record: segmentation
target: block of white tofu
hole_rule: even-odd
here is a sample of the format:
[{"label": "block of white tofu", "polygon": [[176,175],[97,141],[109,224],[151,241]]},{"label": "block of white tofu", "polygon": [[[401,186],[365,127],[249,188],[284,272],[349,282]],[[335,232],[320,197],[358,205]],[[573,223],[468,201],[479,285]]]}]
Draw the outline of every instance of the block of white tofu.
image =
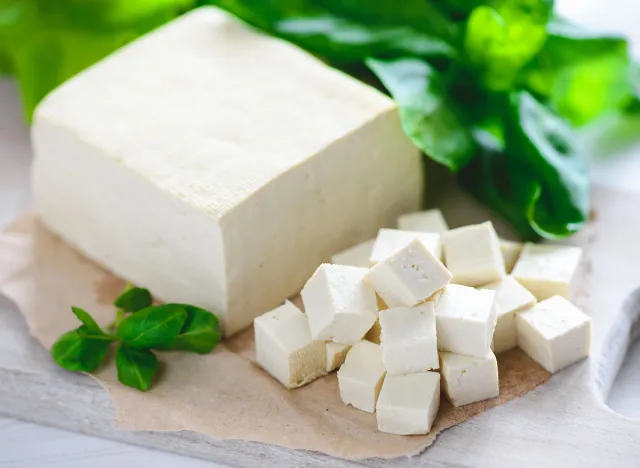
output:
[{"label": "block of white tofu", "polygon": [[325,344],[320,341],[315,341],[311,338],[307,318],[304,313],[288,300],[285,304],[254,319],[255,349],[258,364],[287,388],[295,388],[306,384],[327,373],[326,367]]},{"label": "block of white tofu", "polygon": [[501,253],[499,240],[491,222],[486,222],[481,224],[465,226],[445,232],[442,236],[443,255],[446,261],[446,265],[453,275],[453,283],[476,287],[498,280],[505,275],[504,260]]},{"label": "block of white tofu", "polygon": [[387,375],[383,384],[376,406],[376,414],[378,430],[382,432],[401,435],[426,434],[430,431],[440,405],[440,375],[436,372],[423,372],[409,375]]},{"label": "block of white tofu", "polygon": [[492,340],[496,322],[496,310],[494,304],[495,291],[486,289],[477,290],[473,288],[460,285],[450,284],[441,294],[436,309],[436,323],[438,343],[438,348],[443,351],[484,358],[490,350]]},{"label": "block of white tofu", "polygon": [[385,378],[386,372],[383,365],[380,346],[368,341],[363,341],[354,345],[348,353],[344,363],[337,372],[340,395],[343,402],[356,408],[370,413],[374,412],[381,387]]},{"label": "block of white tofu", "polygon": [[523,249],[524,245],[521,243],[500,239],[500,248],[503,258],[505,266],[505,272],[510,275]]},{"label": "block of white tofu", "polygon": [[513,276],[524,286],[535,295],[539,301],[558,295],[569,298],[571,283],[577,271],[582,255],[582,249],[574,246],[568,246],[526,243],[512,272]]},{"label": "block of white tofu", "polygon": [[531,309],[519,313],[516,317],[516,323],[519,347],[534,360],[544,367],[548,371],[554,373],[575,362],[589,355],[591,321],[588,316],[566,299],[560,296],[554,296],[539,303]]},{"label": "block of white tofu", "polygon": [[372,284],[378,294],[389,307],[398,307],[402,306],[411,307],[427,300],[444,287],[451,281],[452,275],[444,266],[430,251],[426,249],[422,242],[416,239],[411,242],[403,248],[372,267],[366,276],[366,280]]},{"label": "block of white tofu", "polygon": [[525,288],[516,280],[511,276],[505,276],[501,281],[484,286],[484,288],[495,290],[495,299],[494,304],[496,311],[497,321],[493,336],[492,349],[496,354],[506,351],[513,348],[517,345],[517,337],[515,319],[518,312],[528,309],[535,305],[536,301],[535,296]]},{"label": "block of white tofu", "polygon": [[423,372],[439,368],[439,364],[434,303],[430,301],[415,307],[407,307],[391,308],[380,312],[379,317],[381,328],[380,342],[384,366],[389,375],[402,375]]},{"label": "block of white tofu", "polygon": [[355,242],[375,237],[380,227],[394,225],[399,214],[419,208],[422,196],[422,163],[420,154],[402,130],[396,104],[384,94],[332,68],[291,44],[260,33],[217,8],[204,7],[189,13],[126,46],[76,76],[48,95],[35,111],[32,134],[35,157],[32,184],[37,210],[43,223],[88,256],[121,277],[150,289],[161,301],[190,303],[216,312],[229,335],[251,324],[253,318],[296,294],[321,262]]},{"label": "block of white tofu", "polygon": [[443,390],[450,402],[456,407],[499,396],[499,383],[497,361],[493,352],[489,351],[484,357],[473,357],[447,352],[440,353],[440,361]]},{"label": "block of white tofu", "polygon": [[413,240],[420,240],[427,249],[436,257],[440,260],[441,254],[441,248],[440,235],[435,233],[420,232],[414,231],[407,231],[382,228],[379,232],[376,238],[370,258],[370,265],[373,266],[409,244]]},{"label": "block of white tofu", "polygon": [[369,269],[340,265],[322,264],[304,286],[301,292],[301,296],[308,319],[312,337],[316,340],[332,341],[344,344],[354,344],[361,340],[377,319],[378,312],[376,295],[372,286],[363,280]]},{"label": "block of white tofu", "polygon": [[397,225],[400,230],[428,232],[440,234],[450,229],[439,209],[432,209],[430,210],[408,213],[402,215],[398,218]]},{"label": "block of white tofu", "polygon": [[328,373],[332,372],[340,367],[344,362],[347,354],[351,347],[351,345],[347,345],[338,343],[330,342],[330,341],[325,343],[326,351],[326,372]]},{"label": "block of white tofu", "polygon": [[370,240],[363,242],[342,251],[336,254],[331,257],[331,263],[335,264],[359,267],[368,268],[370,265],[370,259],[375,241],[375,239],[370,239]]}]

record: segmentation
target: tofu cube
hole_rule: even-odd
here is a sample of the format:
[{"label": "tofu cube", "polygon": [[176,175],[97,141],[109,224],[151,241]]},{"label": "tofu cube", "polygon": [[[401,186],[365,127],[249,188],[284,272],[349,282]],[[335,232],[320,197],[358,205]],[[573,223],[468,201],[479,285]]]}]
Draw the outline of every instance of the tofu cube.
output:
[{"label": "tofu cube", "polygon": [[370,240],[360,243],[336,254],[331,257],[331,263],[336,264],[343,265],[366,268],[370,267],[370,259],[375,241],[375,239],[370,239]]},{"label": "tofu cube", "polygon": [[377,319],[378,312],[376,295],[373,288],[367,282],[363,281],[368,269],[340,265],[322,264],[316,271],[303,288],[301,294],[313,340],[332,341],[344,344],[355,344],[361,340]]},{"label": "tofu cube", "polygon": [[439,259],[441,258],[441,246],[440,235],[435,233],[431,233],[390,229],[383,229],[379,231],[374,244],[370,259],[370,265],[372,266],[384,260],[407,245],[412,241],[416,239],[420,240],[423,244],[433,255]]},{"label": "tofu cube", "polygon": [[440,375],[436,372],[423,372],[407,375],[387,375],[383,384],[376,407],[377,426],[379,431],[394,434],[403,435],[426,434],[430,431],[440,405]]},{"label": "tofu cube", "polygon": [[440,361],[443,389],[448,399],[456,407],[499,396],[499,383],[497,361],[493,352],[489,351],[484,357],[472,357],[454,353],[440,352]]},{"label": "tofu cube", "polygon": [[381,327],[379,319],[378,319],[367,333],[365,336],[365,340],[378,344],[382,343],[381,342]]},{"label": "tofu cube", "polygon": [[442,236],[443,249],[447,267],[453,275],[452,283],[476,287],[501,279],[505,274],[504,260],[501,253],[498,237],[491,222],[486,222],[481,224],[465,226],[445,232]]},{"label": "tofu cube", "polygon": [[524,286],[535,295],[540,302],[557,294],[569,299],[571,282],[578,268],[582,254],[582,248],[571,246],[547,245],[527,243],[524,248],[511,274]]},{"label": "tofu cube", "polygon": [[508,275],[511,273],[523,249],[524,245],[521,243],[500,239],[500,248],[503,258],[505,266],[505,271]]},{"label": "tofu cube", "polygon": [[[248,327],[255,317],[297,293],[320,263],[346,245],[347,239],[372,239],[381,227],[393,225],[401,213],[419,209],[423,192],[423,157],[403,130],[396,103],[382,92],[335,69],[291,43],[263,33],[217,7],[201,7],[187,13],[136,40],[71,78],[44,98],[35,111],[31,131],[34,153],[32,185],[38,219],[88,257],[120,276],[149,289],[163,302],[189,303],[216,312],[227,336]],[[115,3],[101,0],[81,2],[87,5]],[[119,2],[134,7],[142,2],[131,0]]]},{"label": "tofu cube", "polygon": [[449,228],[440,210],[438,209],[431,209],[433,210],[422,211],[404,214],[398,217],[397,225],[399,230],[426,232],[441,234],[450,229]]},{"label": "tofu cube", "polygon": [[434,369],[438,369],[439,363],[436,330],[434,303],[430,301],[412,308],[406,307],[386,309],[380,312],[379,317],[381,328],[381,348],[384,365],[388,375],[402,375],[423,372]]},{"label": "tofu cube", "polygon": [[539,303],[532,309],[519,313],[516,317],[516,323],[519,346],[524,352],[550,372],[554,373],[575,362],[589,355],[591,319],[566,299],[560,296],[554,296]]},{"label": "tofu cube", "polygon": [[361,341],[353,346],[347,355],[345,362],[337,372],[340,395],[343,402],[363,411],[374,413],[378,396],[386,374],[383,364],[381,350],[379,345],[366,341]]},{"label": "tofu cube", "polygon": [[515,319],[518,312],[525,310],[534,306],[537,299],[512,276],[506,276],[501,281],[484,286],[485,289],[492,289],[496,291],[495,298],[495,304],[497,319],[493,337],[492,350],[497,354],[513,348],[517,345],[517,337]]},{"label": "tofu cube", "polygon": [[480,290],[460,285],[448,285],[441,295],[436,310],[436,321],[438,348],[443,351],[484,358],[490,350],[492,340],[496,322],[496,311],[494,305],[495,292],[487,289]]},{"label": "tofu cube", "polygon": [[314,341],[311,336],[306,315],[288,300],[285,304],[254,319],[255,346],[257,363],[271,375],[289,389],[302,386],[326,374],[326,365],[325,344],[320,341]]},{"label": "tofu cube", "polygon": [[351,345],[347,345],[338,343],[331,342],[325,342],[326,352],[326,372],[328,373],[332,372],[340,367],[344,362],[347,354],[351,347]]},{"label": "tofu cube", "polygon": [[372,284],[378,294],[389,307],[411,307],[427,300],[451,281],[452,275],[444,266],[430,251],[426,249],[422,242],[416,239],[389,257],[372,267],[365,280]]}]

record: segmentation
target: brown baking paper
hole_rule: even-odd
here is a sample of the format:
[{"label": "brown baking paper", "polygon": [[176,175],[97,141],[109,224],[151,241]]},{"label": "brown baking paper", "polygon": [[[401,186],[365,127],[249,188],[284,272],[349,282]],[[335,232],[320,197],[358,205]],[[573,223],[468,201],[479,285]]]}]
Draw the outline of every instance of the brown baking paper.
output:
[{"label": "brown baking paper", "polygon": [[[423,436],[399,436],[377,432],[375,416],[341,403],[335,373],[302,388],[288,391],[255,364],[252,331],[248,330],[231,340],[219,345],[214,352],[206,356],[184,353],[161,353],[161,377],[149,392],[143,393],[118,384],[113,359],[93,375],[110,393],[116,409],[116,425],[125,429],[160,431],[188,430],[220,438],[253,440],[291,448],[317,451],[348,459],[376,457],[387,458],[417,454],[433,443],[438,433],[483,411],[523,395],[547,380],[550,375],[517,349],[499,356],[500,397],[454,409],[444,398],[431,433]],[[124,282],[80,254],[44,228],[33,215],[24,215],[9,226],[0,236],[0,291],[14,301],[25,315],[31,334],[48,349],[63,332],[79,326],[70,309],[71,304],[89,310],[102,326],[112,322],[114,310],[112,302],[124,287]]]}]

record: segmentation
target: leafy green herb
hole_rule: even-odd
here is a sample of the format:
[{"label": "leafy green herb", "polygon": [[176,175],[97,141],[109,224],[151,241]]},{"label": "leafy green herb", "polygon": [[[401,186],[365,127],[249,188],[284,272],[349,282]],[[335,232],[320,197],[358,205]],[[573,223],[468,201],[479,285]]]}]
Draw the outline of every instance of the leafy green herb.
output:
[{"label": "leafy green herb", "polygon": [[132,309],[126,312],[121,308],[116,309],[116,319],[111,328],[116,328],[116,335],[105,333],[92,316],[83,309],[72,307],[72,311],[81,322],[81,326],[62,335],[54,344],[51,350],[52,358],[62,367],[70,371],[93,372],[105,361],[111,343],[117,341],[121,342],[115,357],[119,380],[124,384],[140,390],[148,389],[158,368],[158,361],[152,350],[177,350],[205,354],[211,352],[221,339],[221,330],[217,317],[204,309],[184,304],[150,305],[140,310],[136,307],[151,297],[147,290],[128,286],[115,304]]},{"label": "leafy green herb", "polygon": [[132,288],[126,288],[124,292],[114,301],[114,305],[126,312],[136,312],[152,305],[152,295],[148,289],[131,287]]},{"label": "leafy green herb", "polygon": [[122,383],[128,386],[142,391],[146,391],[150,388],[152,381],[157,372],[159,365],[157,358],[152,351],[132,348],[122,343],[116,353],[116,363],[118,379]]}]

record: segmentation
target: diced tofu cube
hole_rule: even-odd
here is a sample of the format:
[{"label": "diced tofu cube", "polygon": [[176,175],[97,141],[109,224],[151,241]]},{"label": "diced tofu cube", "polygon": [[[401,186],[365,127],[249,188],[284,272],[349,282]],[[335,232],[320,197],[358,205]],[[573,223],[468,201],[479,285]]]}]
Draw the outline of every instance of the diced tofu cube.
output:
[{"label": "diced tofu cube", "polygon": [[497,320],[493,338],[492,349],[496,354],[506,351],[513,348],[517,345],[517,338],[515,321],[516,313],[532,307],[536,302],[536,298],[514,278],[511,276],[506,276],[501,281],[483,286],[487,289],[492,289],[496,290],[495,301]]},{"label": "diced tofu cube", "polygon": [[365,340],[378,344],[380,344],[381,340],[381,327],[379,319],[378,319],[367,333],[365,336]]},{"label": "diced tofu cube", "polygon": [[431,209],[433,210],[422,211],[404,214],[399,217],[397,223],[398,229],[408,231],[430,232],[440,234],[450,229],[449,228],[440,210],[438,209]]},{"label": "diced tofu cube", "polygon": [[363,281],[368,269],[341,265],[323,264],[316,271],[303,288],[301,294],[313,339],[324,341],[333,341],[345,344],[353,344],[359,342],[376,321],[378,312],[376,295],[372,287]]},{"label": "diced tofu cube", "polygon": [[535,295],[539,301],[558,295],[569,298],[571,282],[578,268],[582,254],[581,248],[572,246],[546,245],[527,243],[524,247],[519,259],[514,268],[512,274],[519,282]]},{"label": "diced tofu cube", "polygon": [[436,310],[436,321],[438,344],[438,348],[443,351],[484,358],[490,350],[494,330],[496,322],[496,311],[493,304],[495,292],[491,290],[480,290],[460,285],[451,284],[445,288],[440,297]]},{"label": "diced tofu cube", "polygon": [[438,369],[439,363],[436,333],[435,312],[434,305],[431,301],[412,308],[406,307],[386,309],[380,312],[379,317],[381,328],[381,347],[383,360],[387,373],[393,375],[402,375],[423,372],[434,369]]},{"label": "diced tofu cube", "polygon": [[447,267],[453,275],[452,283],[476,287],[498,280],[505,275],[504,260],[501,253],[498,237],[491,222],[486,222],[481,224],[466,226],[445,232],[442,236],[443,249]]},{"label": "diced tofu cube", "polygon": [[435,372],[424,372],[408,375],[387,375],[383,384],[376,407],[378,431],[401,435],[426,434],[430,431],[440,405],[440,375]]},{"label": "diced tofu cube", "polygon": [[350,404],[356,408],[370,413],[374,412],[379,393],[385,377],[386,372],[383,365],[381,351],[379,345],[367,341],[363,341],[354,345],[348,353],[345,362],[338,371],[338,380],[341,399],[346,404]]},{"label": "diced tofu cube", "polygon": [[347,354],[351,347],[351,345],[347,345],[338,343],[330,342],[330,341],[325,343],[326,349],[326,372],[328,373],[332,372],[340,367],[344,362]]},{"label": "diced tofu cube", "polygon": [[499,396],[499,385],[497,361],[494,353],[490,351],[483,357],[472,357],[454,353],[444,352],[440,353],[442,382],[445,394],[452,404],[456,407]]},{"label": "diced tofu cube", "polygon": [[407,245],[412,241],[416,239],[420,240],[426,248],[436,257],[440,260],[441,254],[441,243],[439,234],[422,232],[396,230],[382,228],[379,232],[374,244],[370,259],[370,265],[372,266],[384,260]]},{"label": "diced tofu cube", "polygon": [[378,294],[389,307],[398,307],[402,306],[411,307],[427,300],[451,281],[452,275],[444,266],[430,251],[426,249],[422,242],[416,239],[411,242],[403,248],[373,267],[366,276],[366,281],[372,284]]},{"label": "diced tofu cube", "polygon": [[516,317],[516,323],[518,338],[518,343],[521,349],[548,371],[554,373],[575,362],[589,355],[590,341],[590,330],[591,322],[590,318],[566,299],[560,296],[555,296],[539,303],[532,309],[519,313]]},{"label": "diced tofu cube", "polygon": [[507,274],[511,273],[521,253],[523,248],[523,244],[521,243],[500,239],[500,248],[503,258],[505,266],[505,270]]},{"label": "diced tofu cube", "polygon": [[287,388],[295,388],[306,384],[326,374],[326,367],[325,344],[320,341],[314,341],[311,336],[306,315],[288,300],[285,304],[254,319],[254,324],[256,359],[259,365]]},{"label": "diced tofu cube", "polygon": [[375,239],[370,239],[370,240],[360,243],[336,254],[331,257],[331,263],[336,264],[343,265],[366,268],[370,267],[370,259],[375,241]]}]

